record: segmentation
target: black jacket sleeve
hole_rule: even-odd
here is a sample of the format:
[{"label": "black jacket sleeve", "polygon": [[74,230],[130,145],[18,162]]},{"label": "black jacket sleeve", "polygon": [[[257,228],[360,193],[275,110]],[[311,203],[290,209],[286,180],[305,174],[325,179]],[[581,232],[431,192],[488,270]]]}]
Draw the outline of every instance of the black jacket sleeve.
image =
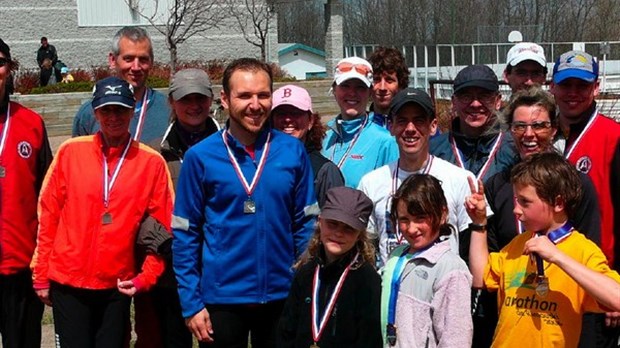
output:
[{"label": "black jacket sleeve", "polygon": [[581,201],[573,215],[572,221],[576,229],[598,245],[600,246],[601,240],[601,220],[597,194],[591,179],[585,174],[579,172],[583,190],[583,195]]},{"label": "black jacket sleeve", "polygon": [[325,202],[326,197],[326,193],[330,188],[335,187],[344,186],[344,178],[339,168],[331,161],[326,161],[323,165],[317,174],[315,186],[317,199],[320,208]]},{"label": "black jacket sleeve", "polygon": [[301,286],[299,279],[300,275],[298,271],[293,280],[292,285],[281,315],[277,330],[277,348],[291,348],[295,347],[296,335],[298,320],[300,316]]}]

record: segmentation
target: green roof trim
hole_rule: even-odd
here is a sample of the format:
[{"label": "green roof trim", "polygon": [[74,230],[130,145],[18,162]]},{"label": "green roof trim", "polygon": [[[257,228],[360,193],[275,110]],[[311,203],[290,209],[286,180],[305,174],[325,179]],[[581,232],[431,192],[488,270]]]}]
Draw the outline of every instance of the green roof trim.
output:
[{"label": "green roof trim", "polygon": [[284,48],[279,50],[278,53],[279,56],[286,54],[295,50],[303,50],[320,56],[325,57],[325,52],[320,50],[303,44],[297,43]]}]

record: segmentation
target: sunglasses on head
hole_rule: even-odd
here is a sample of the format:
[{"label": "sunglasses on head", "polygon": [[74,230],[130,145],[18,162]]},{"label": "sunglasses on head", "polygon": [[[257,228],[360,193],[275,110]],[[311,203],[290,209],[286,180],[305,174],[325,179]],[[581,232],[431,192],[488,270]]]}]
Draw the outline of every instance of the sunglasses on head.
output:
[{"label": "sunglasses on head", "polygon": [[363,64],[356,64],[345,62],[344,62],[337,65],[336,69],[338,72],[345,73],[350,71],[354,69],[359,73],[363,75],[368,75],[372,73],[372,69],[367,66]]}]

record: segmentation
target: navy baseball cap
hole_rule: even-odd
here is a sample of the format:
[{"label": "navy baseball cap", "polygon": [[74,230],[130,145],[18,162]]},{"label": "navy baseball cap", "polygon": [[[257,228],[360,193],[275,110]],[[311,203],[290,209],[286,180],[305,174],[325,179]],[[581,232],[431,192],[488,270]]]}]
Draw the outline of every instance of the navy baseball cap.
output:
[{"label": "navy baseball cap", "polygon": [[453,87],[455,93],[467,87],[479,87],[490,91],[497,92],[499,89],[499,82],[497,76],[493,70],[485,65],[480,64],[476,65],[471,65],[464,68],[459,72],[454,80]]},{"label": "navy baseball cap", "polygon": [[135,108],[135,99],[133,90],[133,86],[124,80],[117,77],[108,77],[97,82],[93,90],[92,106],[94,110],[107,105],[119,105],[128,108]]},{"label": "navy baseball cap", "polygon": [[433,104],[430,97],[424,90],[416,88],[407,88],[397,93],[391,102],[389,115],[392,117],[396,115],[402,108],[404,106],[409,103],[413,103],[419,105],[424,111],[430,119],[435,118],[435,113]]}]

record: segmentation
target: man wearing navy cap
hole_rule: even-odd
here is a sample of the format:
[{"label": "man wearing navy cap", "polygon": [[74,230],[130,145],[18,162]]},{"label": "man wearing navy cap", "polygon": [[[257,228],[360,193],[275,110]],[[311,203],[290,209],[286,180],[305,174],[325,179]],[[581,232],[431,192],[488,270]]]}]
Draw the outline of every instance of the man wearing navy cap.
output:
[{"label": "man wearing navy cap", "polygon": [[485,181],[493,175],[508,168],[518,159],[518,155],[510,136],[506,136],[500,129],[497,113],[501,105],[501,96],[499,92],[499,81],[494,71],[486,65],[471,65],[461,70],[454,79],[452,102],[452,109],[456,117],[453,121],[450,131],[433,138],[431,142],[430,152],[436,156],[448,161],[475,174],[477,178]]},{"label": "man wearing navy cap", "polygon": [[[399,92],[392,100],[389,115],[391,123],[390,133],[395,137],[399,152],[399,158],[395,161],[381,167],[363,176],[358,188],[366,194],[374,203],[374,209],[371,215],[368,230],[371,236],[379,240],[379,256],[378,265],[382,267],[391,251],[403,242],[403,238],[390,221],[390,213],[388,209],[391,205],[391,197],[396,191],[402,182],[410,175],[418,173],[430,174],[441,180],[448,204],[448,222],[461,232],[467,229],[471,221],[466,212],[464,204],[469,188],[467,177],[473,177],[472,173],[434,156],[429,153],[429,139],[438,126],[432,101],[426,92],[420,89],[409,88]],[[459,242],[458,235],[451,235],[451,245],[455,253],[459,252]]]}]

